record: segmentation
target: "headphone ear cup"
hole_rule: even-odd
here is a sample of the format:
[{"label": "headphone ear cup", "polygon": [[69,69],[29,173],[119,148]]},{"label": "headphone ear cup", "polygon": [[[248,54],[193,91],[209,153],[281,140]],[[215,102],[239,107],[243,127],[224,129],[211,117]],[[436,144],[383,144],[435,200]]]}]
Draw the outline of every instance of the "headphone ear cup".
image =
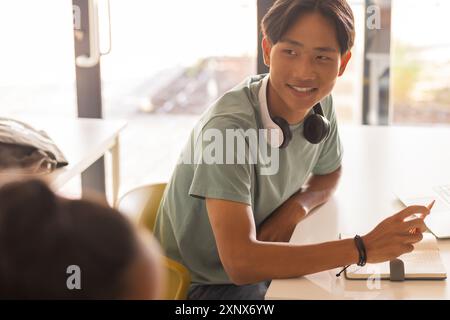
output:
[{"label": "headphone ear cup", "polygon": [[305,119],[304,126],[304,133],[303,131],[304,136],[310,143],[314,144],[318,144],[325,140],[328,136],[330,132],[331,128],[330,122],[324,117],[318,114],[312,114]]},{"label": "headphone ear cup", "polygon": [[280,149],[287,147],[292,138],[292,133],[289,127],[289,123],[283,118],[279,117],[275,117],[271,120],[273,120],[273,122],[279,126],[283,133],[283,142],[280,147]]}]

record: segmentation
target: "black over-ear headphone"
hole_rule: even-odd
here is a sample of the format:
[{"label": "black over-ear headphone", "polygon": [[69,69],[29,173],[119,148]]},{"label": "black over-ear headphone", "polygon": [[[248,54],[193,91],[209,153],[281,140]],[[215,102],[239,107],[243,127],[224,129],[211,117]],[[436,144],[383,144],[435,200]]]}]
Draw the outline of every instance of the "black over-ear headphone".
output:
[{"label": "black over-ear headphone", "polygon": [[[317,103],[313,108],[314,113],[310,115],[305,118],[304,123],[303,134],[306,140],[313,144],[318,144],[325,140],[329,136],[330,130],[330,124],[329,120],[325,117],[320,103]],[[292,138],[292,133],[290,129],[289,124],[284,118],[278,117],[272,118],[273,122],[279,126],[283,133],[283,141],[279,148],[283,148],[287,147]]]},{"label": "black over-ear headphone", "polygon": [[[267,97],[266,92],[269,79],[269,75],[266,75],[263,79],[258,95],[261,117],[264,128],[268,130],[266,140],[273,148],[283,148],[287,147],[292,138],[292,133],[290,129],[289,124],[286,120],[280,117],[276,117],[272,118],[269,113],[269,109],[267,103]],[[318,144],[327,139],[331,130],[330,121],[325,117],[320,103],[317,103],[313,108],[313,114],[308,115],[304,120],[303,134],[307,141],[313,144]]]}]

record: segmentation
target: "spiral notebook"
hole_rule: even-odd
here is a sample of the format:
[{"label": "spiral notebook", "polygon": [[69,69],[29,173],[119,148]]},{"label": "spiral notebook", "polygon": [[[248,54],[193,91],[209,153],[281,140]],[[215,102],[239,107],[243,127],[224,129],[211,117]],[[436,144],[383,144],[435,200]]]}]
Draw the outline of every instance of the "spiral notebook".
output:
[{"label": "spiral notebook", "polygon": [[[399,256],[398,259],[402,260],[404,264],[405,274],[405,280],[411,279],[420,280],[435,280],[446,279],[447,276],[446,269],[442,261],[435,236],[430,233],[423,233],[424,239],[414,245],[415,248],[412,252]],[[375,279],[390,279],[390,268],[389,261],[381,263],[373,264],[367,264],[363,267],[352,265],[344,272],[347,279],[366,279],[370,278]]]}]

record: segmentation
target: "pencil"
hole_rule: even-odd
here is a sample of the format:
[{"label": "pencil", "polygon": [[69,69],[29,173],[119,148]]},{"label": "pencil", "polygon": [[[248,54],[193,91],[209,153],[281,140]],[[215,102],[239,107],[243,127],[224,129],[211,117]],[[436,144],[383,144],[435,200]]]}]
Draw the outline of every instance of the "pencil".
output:
[{"label": "pencil", "polygon": [[[428,206],[427,204],[427,208],[431,211],[431,210],[433,207],[435,203],[435,200],[433,200]],[[410,231],[411,234],[415,234],[415,233],[419,232],[418,228],[415,228],[411,230]],[[425,217],[426,216],[423,216],[423,220]]]},{"label": "pencil", "polygon": [[430,210],[431,210],[435,203],[435,200],[434,200],[426,207]]}]

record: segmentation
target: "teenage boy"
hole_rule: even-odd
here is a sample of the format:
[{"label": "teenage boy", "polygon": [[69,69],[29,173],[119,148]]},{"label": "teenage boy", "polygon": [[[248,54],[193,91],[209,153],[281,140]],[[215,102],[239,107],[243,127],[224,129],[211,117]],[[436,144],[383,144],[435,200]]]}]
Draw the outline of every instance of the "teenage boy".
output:
[{"label": "teenage boy", "polygon": [[[180,157],[185,160],[194,154],[193,164],[179,163],[168,185],[159,210],[155,233],[167,255],[183,264],[190,270],[193,280],[189,293],[189,299],[263,299],[270,279],[298,277],[350,264],[387,261],[414,249],[412,244],[422,239],[422,232],[412,233],[408,231],[416,227],[423,232],[426,228],[422,218],[406,222],[405,218],[415,213],[428,214],[429,210],[421,206],[410,207],[383,221],[366,236],[310,245],[295,245],[288,242],[296,225],[315,208],[328,200],[336,188],[341,172],[342,150],[331,93],[337,78],[343,74],[350,59],[355,34],[352,10],[345,0],[277,0],[262,20],[264,61],[270,70],[270,74],[254,76],[225,94],[204,114],[191,135],[191,139]],[[251,161],[252,140],[242,132],[257,131],[266,129],[277,134],[267,134],[267,141],[260,139],[256,158],[263,156],[261,144],[269,144],[277,164],[275,172],[266,172],[267,161]],[[230,132],[245,140],[246,161],[240,161],[240,153],[228,147]],[[231,161],[197,161],[211,150],[209,143],[213,138],[223,144],[224,149],[217,148],[209,156],[222,155]]]}]

